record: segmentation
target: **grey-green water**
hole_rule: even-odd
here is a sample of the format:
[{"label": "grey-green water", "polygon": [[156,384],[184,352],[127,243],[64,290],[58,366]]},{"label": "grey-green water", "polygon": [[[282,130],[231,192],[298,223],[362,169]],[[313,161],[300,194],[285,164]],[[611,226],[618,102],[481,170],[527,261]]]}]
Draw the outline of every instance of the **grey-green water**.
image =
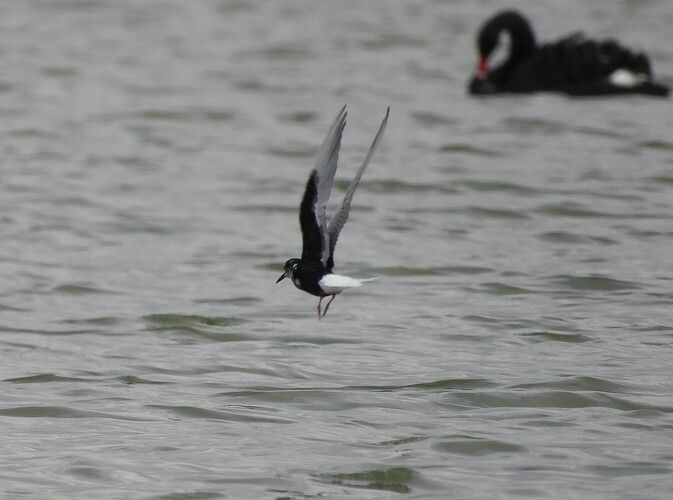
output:
[{"label": "grey-green water", "polygon": [[[673,114],[671,101],[644,98],[573,100],[554,95],[484,100],[466,99],[464,87],[475,61],[473,31],[499,4],[491,1],[180,1],[8,0],[0,3],[0,274],[0,496],[4,498],[161,499],[447,498],[668,499],[673,493]],[[316,299],[276,280],[286,259],[300,253],[297,209],[315,150],[342,104],[350,105],[335,198],[340,196],[362,158],[388,105],[392,107],[389,128],[356,196],[354,207],[337,249],[337,270],[351,276],[382,278],[337,298],[324,322],[315,318]],[[669,44],[673,5],[668,1],[513,2],[531,15],[542,39],[581,29],[647,49],[661,78],[673,82],[673,49]]]}]

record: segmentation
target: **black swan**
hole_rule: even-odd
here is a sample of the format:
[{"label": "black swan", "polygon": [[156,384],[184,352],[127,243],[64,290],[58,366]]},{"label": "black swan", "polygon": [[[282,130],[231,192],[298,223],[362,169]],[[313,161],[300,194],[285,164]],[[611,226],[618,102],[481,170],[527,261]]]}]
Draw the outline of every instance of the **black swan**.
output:
[{"label": "black swan", "polygon": [[[664,97],[668,95],[670,87],[653,81],[649,58],[641,52],[635,52],[623,47],[613,40],[596,41],[585,38],[581,33],[572,34],[555,42],[538,45],[528,20],[519,12],[508,10],[497,14],[483,25],[477,39],[478,50],[480,58],[476,72],[469,85],[469,93],[474,95],[505,93],[561,92],[575,96],[590,96],[624,94],[644,94]],[[493,69],[489,68],[489,57],[497,47],[501,33],[507,33],[511,40],[509,57],[501,64]]]}]

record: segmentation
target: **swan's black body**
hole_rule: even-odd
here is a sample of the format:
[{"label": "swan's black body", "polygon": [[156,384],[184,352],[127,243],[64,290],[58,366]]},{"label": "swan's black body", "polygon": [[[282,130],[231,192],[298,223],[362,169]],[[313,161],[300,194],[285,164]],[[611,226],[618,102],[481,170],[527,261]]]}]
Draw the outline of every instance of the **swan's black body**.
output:
[{"label": "swan's black body", "polygon": [[[643,94],[666,97],[671,89],[667,86],[654,81],[648,57],[644,53],[631,51],[613,40],[598,41],[585,38],[581,33],[572,34],[555,42],[537,45],[533,31],[527,19],[516,11],[509,10],[498,13],[483,25],[477,39],[478,50],[480,58],[477,70],[469,85],[469,94],[476,95],[507,93],[560,92],[575,96],[591,96],[625,94]],[[489,58],[497,46],[502,33],[507,33],[511,39],[510,56],[500,65],[492,69],[488,67]]]}]

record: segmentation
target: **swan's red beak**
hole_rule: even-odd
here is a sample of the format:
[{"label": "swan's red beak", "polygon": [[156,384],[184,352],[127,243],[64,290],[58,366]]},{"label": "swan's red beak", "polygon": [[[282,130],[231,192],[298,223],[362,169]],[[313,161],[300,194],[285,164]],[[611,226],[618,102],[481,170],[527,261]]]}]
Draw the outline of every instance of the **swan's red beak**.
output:
[{"label": "swan's red beak", "polygon": [[482,78],[486,77],[488,73],[488,60],[486,57],[481,57],[477,66],[476,73],[477,77]]}]

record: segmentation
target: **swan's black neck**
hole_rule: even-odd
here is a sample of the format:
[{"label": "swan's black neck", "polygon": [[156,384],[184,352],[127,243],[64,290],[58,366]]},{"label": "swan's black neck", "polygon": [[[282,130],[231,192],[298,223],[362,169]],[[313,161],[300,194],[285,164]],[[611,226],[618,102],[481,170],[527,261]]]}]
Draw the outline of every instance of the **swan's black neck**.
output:
[{"label": "swan's black neck", "polygon": [[523,15],[516,11],[508,10],[500,13],[489,20],[482,28],[478,40],[479,53],[483,59],[487,59],[498,45],[500,35],[504,32],[510,36],[511,40],[511,46],[509,58],[502,66],[503,69],[515,67],[522,59],[535,50],[536,46],[535,36],[529,22]]}]

